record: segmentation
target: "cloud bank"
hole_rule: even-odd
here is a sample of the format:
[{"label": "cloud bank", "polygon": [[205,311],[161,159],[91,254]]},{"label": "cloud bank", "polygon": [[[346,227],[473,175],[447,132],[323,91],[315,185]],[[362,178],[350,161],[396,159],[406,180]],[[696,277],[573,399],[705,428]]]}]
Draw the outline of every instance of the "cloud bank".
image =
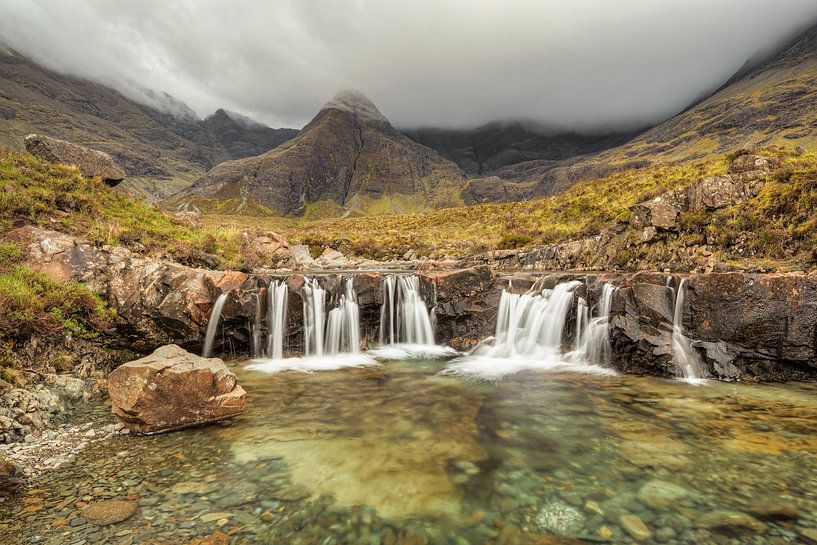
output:
[{"label": "cloud bank", "polygon": [[103,0],[0,0],[0,40],[51,68],[111,85],[130,97],[149,102],[157,98],[143,89],[166,92],[190,105],[202,117],[222,106],[275,126],[303,126],[339,89],[354,88],[366,93],[397,126],[471,127],[494,120],[529,119],[548,125],[583,131],[634,127],[661,121],[725,81],[752,56],[780,45],[817,18],[817,4],[812,0],[525,0],[501,2],[491,0],[142,0],[133,3]]}]

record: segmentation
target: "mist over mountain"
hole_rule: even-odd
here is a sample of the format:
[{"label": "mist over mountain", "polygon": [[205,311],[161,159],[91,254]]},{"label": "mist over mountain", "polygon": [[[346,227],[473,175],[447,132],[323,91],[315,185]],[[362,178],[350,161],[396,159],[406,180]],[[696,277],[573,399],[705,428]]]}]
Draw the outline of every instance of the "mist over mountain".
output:
[{"label": "mist over mountain", "polygon": [[520,0],[508,5],[487,0],[442,2],[309,1],[171,3],[156,1],[109,3],[90,0],[5,0],[0,3],[0,38],[49,68],[109,85],[130,98],[158,108],[167,107],[163,91],[189,105],[201,118],[220,108],[241,112],[270,126],[302,127],[322,104],[342,88],[356,88],[368,95],[397,127],[475,128],[494,121],[527,119],[576,132],[627,131],[659,123],[715,90],[751,58],[773,49],[817,19],[817,4],[812,0],[682,0],[609,2],[590,0]]}]

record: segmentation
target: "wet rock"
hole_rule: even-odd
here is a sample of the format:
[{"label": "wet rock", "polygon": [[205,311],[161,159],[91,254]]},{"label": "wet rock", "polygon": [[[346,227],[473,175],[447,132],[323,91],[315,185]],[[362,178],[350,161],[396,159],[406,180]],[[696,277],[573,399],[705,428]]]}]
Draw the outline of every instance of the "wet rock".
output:
[{"label": "wet rock", "polygon": [[640,502],[649,507],[656,509],[660,509],[675,504],[688,496],[689,492],[684,488],[673,483],[655,479],[647,482],[639,491],[638,498]]},{"label": "wet rock", "polygon": [[563,536],[575,534],[581,531],[585,521],[584,515],[575,508],[565,503],[559,501],[555,501],[547,504],[540,509],[535,518],[535,522],[540,529],[549,531],[555,534]]},{"label": "wet rock", "polygon": [[228,370],[221,360],[214,358],[206,359],[187,352],[174,344],[158,349],[150,356],[121,365],[109,376],[109,390],[113,404],[112,411],[133,433],[152,434],[223,420],[242,413],[245,407],[245,392],[237,383],[237,377]]},{"label": "wet rock", "polygon": [[115,186],[125,178],[125,172],[117,166],[111,156],[106,153],[94,150],[65,141],[31,133],[25,139],[26,150],[37,158],[55,163],[70,164],[76,166],[84,176],[99,176],[108,185]]},{"label": "wet rock", "polygon": [[134,515],[137,509],[135,502],[119,500],[103,500],[91,504],[82,511],[82,517],[87,521],[93,524],[101,526],[109,525],[124,521]]},{"label": "wet rock", "polygon": [[770,502],[768,503],[758,503],[749,506],[748,510],[751,515],[762,521],[792,521],[800,518],[800,513],[798,508],[794,505],[788,503],[778,502]]},{"label": "wet rock", "polygon": [[642,520],[637,515],[622,515],[619,520],[621,526],[630,536],[639,541],[644,541],[650,537],[651,533]]},{"label": "wet rock", "polygon": [[745,513],[735,511],[721,510],[716,510],[704,514],[695,521],[695,527],[702,528],[717,533],[733,537],[747,536],[765,532],[767,526],[762,522]]},{"label": "wet rock", "polygon": [[224,533],[217,530],[212,533],[204,537],[197,538],[190,542],[189,545],[228,545],[230,541],[229,536]]}]

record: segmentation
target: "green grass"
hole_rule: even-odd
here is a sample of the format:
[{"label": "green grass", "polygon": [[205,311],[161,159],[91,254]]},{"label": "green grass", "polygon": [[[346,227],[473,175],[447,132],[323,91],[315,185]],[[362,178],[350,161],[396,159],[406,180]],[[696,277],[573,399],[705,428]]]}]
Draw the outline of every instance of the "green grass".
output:
[{"label": "green grass", "polygon": [[[99,296],[78,282],[57,282],[23,264],[19,250],[12,244],[0,243],[0,331],[0,378],[13,384],[18,380],[19,374],[15,369],[23,365],[41,364],[45,362],[21,362],[18,353],[23,346],[35,339],[44,349],[46,345],[56,345],[73,340],[90,341],[109,332],[114,316]],[[44,359],[47,351],[43,349],[40,353]]]},{"label": "green grass", "polygon": [[27,154],[4,151],[0,152],[0,235],[13,227],[32,224],[81,236],[98,245],[123,245],[139,253],[174,259],[180,262],[196,266],[206,266],[202,253],[215,254],[226,268],[240,268],[244,266],[241,251],[244,230],[224,228],[196,228],[179,219],[172,218],[153,206],[132,200],[104,185],[99,179],[82,177],[75,168],[43,162]]}]

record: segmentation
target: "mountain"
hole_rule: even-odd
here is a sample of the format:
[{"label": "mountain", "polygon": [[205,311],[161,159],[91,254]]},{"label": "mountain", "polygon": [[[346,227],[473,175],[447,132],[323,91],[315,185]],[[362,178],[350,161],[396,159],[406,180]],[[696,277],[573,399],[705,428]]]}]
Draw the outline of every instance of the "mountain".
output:
[{"label": "mountain", "polygon": [[726,81],[717,91],[679,114],[617,147],[597,153],[558,161],[529,161],[503,167],[495,171],[493,177],[471,180],[463,192],[463,200],[468,203],[520,200],[561,193],[578,181],[600,178],[616,171],[662,163],[691,162],[715,154],[723,154],[741,147],[778,145],[798,146],[817,150],[817,29],[814,25],[764,62],[751,62]]},{"label": "mountain", "polygon": [[379,213],[412,211],[455,204],[465,176],[459,167],[435,151],[416,142],[396,130],[367,97],[356,91],[343,91],[329,101],[297,136],[274,149],[259,156],[221,163],[173,199],[176,204],[192,204],[204,210],[223,213],[270,214],[302,216],[343,215],[355,212]]},{"label": "mountain", "polygon": [[113,156],[130,178],[122,186],[134,192],[162,197],[188,185],[211,167],[225,160],[241,158],[265,152],[298,133],[291,129],[273,129],[220,110],[203,121],[186,105],[167,94],[148,91],[142,93],[162,109],[137,102],[106,86],[48,70],[21,54],[0,44],[0,147],[23,150],[23,137],[34,132],[66,140],[106,152]]},{"label": "mountain", "polygon": [[636,132],[623,132],[594,135],[552,130],[532,123],[518,122],[496,122],[468,130],[432,128],[402,129],[404,133],[416,141],[439,152],[445,157],[455,162],[469,175],[486,175],[506,166],[526,161],[539,160],[557,161],[604,150],[620,145],[635,136]]}]

